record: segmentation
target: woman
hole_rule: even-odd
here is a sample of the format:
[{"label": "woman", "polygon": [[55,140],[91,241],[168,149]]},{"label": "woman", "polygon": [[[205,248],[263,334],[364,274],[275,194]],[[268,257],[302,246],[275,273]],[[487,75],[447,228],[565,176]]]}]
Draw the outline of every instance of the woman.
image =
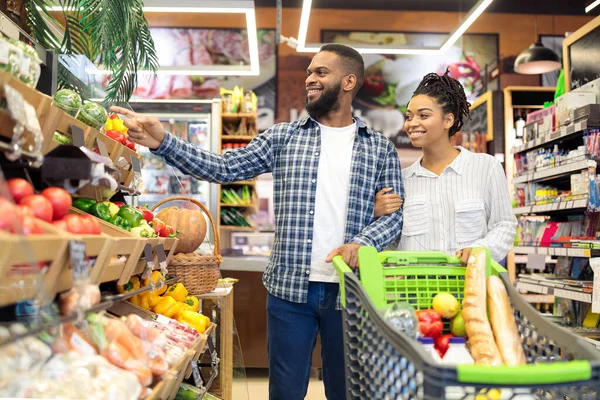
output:
[{"label": "woman", "polygon": [[[407,107],[405,129],[414,147],[422,147],[423,154],[418,161],[403,171],[405,193],[404,210],[404,223],[398,250],[423,251],[439,250],[460,256],[466,265],[472,247],[486,247],[490,249],[492,258],[498,262],[505,258],[512,247],[516,233],[517,222],[513,213],[506,180],[502,166],[495,158],[487,154],[473,153],[461,147],[454,147],[449,139],[461,130],[464,118],[470,118],[469,104],[461,84],[446,73],[442,76],[433,73],[425,76],[414,93]],[[400,206],[400,200],[397,194],[386,194],[383,189],[375,198],[375,217],[396,211]]]}]

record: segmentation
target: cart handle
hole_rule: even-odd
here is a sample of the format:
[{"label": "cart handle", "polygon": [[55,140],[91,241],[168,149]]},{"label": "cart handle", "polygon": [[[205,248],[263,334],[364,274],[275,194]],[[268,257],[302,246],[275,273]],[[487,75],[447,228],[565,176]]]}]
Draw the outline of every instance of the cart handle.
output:
[{"label": "cart handle", "polygon": [[584,360],[574,360],[576,361],[533,364],[522,365],[514,367],[508,366],[457,365],[457,380],[462,383],[492,385],[507,385],[511,386],[520,385],[537,385],[567,383],[590,380],[592,376],[592,369],[590,363]]},{"label": "cart handle", "polygon": [[333,265],[337,272],[339,277],[339,282],[341,306],[344,307],[346,306],[344,276],[347,273],[353,273],[350,267],[346,264],[341,256],[339,254],[333,258]]}]

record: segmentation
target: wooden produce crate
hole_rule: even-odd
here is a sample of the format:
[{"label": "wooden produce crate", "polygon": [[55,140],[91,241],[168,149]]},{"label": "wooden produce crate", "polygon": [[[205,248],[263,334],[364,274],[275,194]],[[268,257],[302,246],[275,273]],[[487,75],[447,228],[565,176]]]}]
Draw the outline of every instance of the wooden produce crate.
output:
[{"label": "wooden produce crate", "polygon": [[[118,280],[118,284],[123,285],[127,282],[133,273],[142,255],[145,244],[147,240],[136,236],[127,231],[100,219],[96,218],[100,224],[102,233],[107,235],[113,239],[114,243],[107,255],[108,261],[108,265],[102,269],[98,282],[106,282]],[[128,259],[124,263],[110,263],[110,259],[117,255],[122,255]],[[71,206],[70,213],[82,214],[86,213]]]},{"label": "wooden produce crate", "polygon": [[182,360],[173,367],[172,371],[176,372],[176,378],[172,381],[170,386],[168,385],[165,387],[166,393],[170,393],[167,398],[170,400],[175,399],[180,386],[185,376],[186,369],[189,365],[195,354],[195,352],[193,349],[189,349],[186,353]]},{"label": "wooden produce crate", "polygon": [[[25,101],[32,105],[35,110],[45,142],[48,136],[52,137],[56,121],[55,115],[50,112],[52,102],[52,98],[43,94],[35,89],[28,86],[7,72],[0,71],[0,98],[5,98],[4,87],[6,84],[19,92]],[[7,112],[0,111],[0,136],[8,138],[12,138],[15,124]],[[33,145],[33,136],[26,133],[25,136],[27,138],[26,145]]]},{"label": "wooden produce crate", "polygon": [[53,150],[61,144],[53,140],[53,135],[55,130],[72,138],[72,125],[76,126],[83,130],[84,134],[85,147],[91,150],[93,150],[95,143],[95,136],[92,128],[68,114],[58,107],[52,106],[49,111],[49,118],[54,118],[56,122],[53,130],[51,134],[46,135],[46,140],[43,148],[44,154],[46,154]]},{"label": "wooden produce crate", "polygon": [[[134,175],[131,158],[137,158],[141,164],[141,155],[102,133],[92,128],[92,134],[96,140],[102,141],[106,147],[110,158],[118,169],[120,174],[120,183],[127,187],[131,185]],[[119,166],[119,159],[124,158],[128,165],[124,167]]]},{"label": "wooden produce crate", "polygon": [[[68,262],[69,237],[50,224],[40,223],[45,234],[27,236],[0,232],[0,249],[3,253],[0,257],[0,306],[12,304],[19,301],[32,299],[43,293],[54,294],[57,280]],[[38,271],[38,263],[49,262],[48,266]]]}]

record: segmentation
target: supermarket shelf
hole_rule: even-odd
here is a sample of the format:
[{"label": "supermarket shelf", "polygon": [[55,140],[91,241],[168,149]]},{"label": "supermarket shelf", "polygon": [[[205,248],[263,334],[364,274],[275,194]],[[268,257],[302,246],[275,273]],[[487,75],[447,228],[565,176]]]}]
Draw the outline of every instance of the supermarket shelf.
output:
[{"label": "supermarket shelf", "polygon": [[223,207],[229,207],[248,208],[256,208],[257,206],[257,204],[256,203],[246,204],[236,204],[220,203],[220,206]]},{"label": "supermarket shelf", "polygon": [[514,249],[515,254],[536,254],[554,256],[558,256],[581,257],[588,258],[598,255],[595,253],[600,253],[596,250],[592,253],[592,249],[580,248],[550,247],[522,246],[515,246]]},{"label": "supermarket shelf", "polygon": [[554,303],[555,299],[555,296],[551,295],[529,294],[522,294],[522,297],[529,302],[535,304],[550,303]]},{"label": "supermarket shelf", "polygon": [[542,105],[513,105],[513,108],[518,109],[544,109],[544,106]]},{"label": "supermarket shelf", "polygon": [[593,126],[589,126],[586,120],[582,120],[571,125],[560,129],[549,134],[530,141],[520,146],[513,148],[512,152],[515,154],[540,147],[545,146],[561,139],[567,138],[579,134],[583,131],[590,128],[596,128]]},{"label": "supermarket shelf", "polygon": [[248,231],[256,231],[257,229],[253,227],[232,226],[228,225],[221,225],[220,228],[222,229],[229,230]]},{"label": "supermarket shelf", "polygon": [[256,113],[223,113],[222,116],[223,119],[238,119],[245,118],[254,119],[258,118]]},{"label": "supermarket shelf", "polygon": [[251,136],[231,135],[222,135],[221,138],[223,140],[232,140],[245,141],[249,141],[253,140],[256,136]]},{"label": "supermarket shelf", "polygon": [[515,208],[513,210],[515,215],[535,214],[544,213],[560,212],[572,210],[578,210],[582,209],[587,208],[588,202],[588,197],[586,197],[581,199],[558,202],[548,204],[534,205],[527,206]]},{"label": "supermarket shelf", "polygon": [[[515,255],[514,260],[515,264],[526,264],[528,260],[528,255]],[[556,264],[558,260],[551,258],[551,256],[547,256],[546,259],[546,264]]]},{"label": "supermarket shelf", "polygon": [[540,283],[536,284],[517,280],[516,284],[516,288],[521,291],[526,291],[531,293],[535,293],[547,295],[552,295],[556,297],[578,301],[588,303],[592,303],[592,294],[581,291],[571,289],[564,287],[565,288],[552,287],[541,284]]},{"label": "supermarket shelf", "polygon": [[550,167],[540,171],[532,172],[518,176],[512,179],[513,184],[523,183],[556,178],[573,172],[577,172],[588,168],[589,165],[595,165],[596,161],[586,159],[577,162],[573,162],[557,167]]},{"label": "supermarket shelf", "polygon": [[[157,202],[162,200],[170,196],[173,196],[173,194],[152,194],[146,193],[139,196],[139,203],[148,202]],[[190,197],[205,203],[207,202],[207,196],[203,194],[183,194],[183,196]]]}]

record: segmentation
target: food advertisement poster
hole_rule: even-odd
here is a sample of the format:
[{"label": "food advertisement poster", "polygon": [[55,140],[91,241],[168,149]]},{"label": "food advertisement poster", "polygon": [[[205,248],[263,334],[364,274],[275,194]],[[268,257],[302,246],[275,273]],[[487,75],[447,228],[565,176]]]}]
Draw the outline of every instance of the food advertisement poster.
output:
[{"label": "food advertisement poster", "polygon": [[[365,66],[365,82],[354,102],[355,113],[365,119],[370,127],[383,133],[393,141],[399,148],[412,147],[408,138],[403,131],[404,119],[407,104],[424,75],[433,71],[442,75],[448,68],[451,76],[457,79],[463,84],[468,98],[471,102],[484,93],[485,65],[497,61],[498,55],[498,34],[471,34],[465,35],[446,53],[437,55],[388,55],[364,54]],[[393,46],[441,46],[447,38],[448,34],[436,33],[398,33],[334,31],[324,30],[322,36],[322,43],[341,43],[351,45],[363,44]]]},{"label": "food advertisement poster", "polygon": [[[259,129],[265,129],[275,123],[277,82],[276,72],[277,64],[277,56],[274,30],[258,30],[258,37],[260,68],[260,76],[227,76],[215,77],[199,76],[139,75],[138,86],[131,99],[137,101],[163,99],[194,100],[220,97],[220,87],[231,90],[237,85],[247,90],[252,90],[256,93],[259,104]],[[160,66],[176,66],[180,67],[216,65],[249,65],[249,49],[246,31],[239,29],[167,28],[151,27],[150,31],[154,40]],[[108,78],[104,84],[108,84]]]}]

